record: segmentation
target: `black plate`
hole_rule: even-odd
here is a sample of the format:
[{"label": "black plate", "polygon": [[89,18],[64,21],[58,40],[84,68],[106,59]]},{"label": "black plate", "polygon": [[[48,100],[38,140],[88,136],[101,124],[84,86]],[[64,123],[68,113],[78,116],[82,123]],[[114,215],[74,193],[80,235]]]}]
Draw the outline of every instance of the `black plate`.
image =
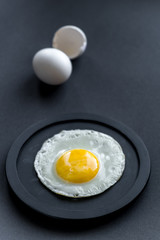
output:
[{"label": "black plate", "polygon": [[[8,181],[12,189],[19,198],[26,204],[37,211],[48,216],[66,219],[88,219],[103,216],[111,213],[125,206],[138,196],[147,182],[150,172],[150,159],[146,147],[140,138],[130,129],[117,121],[110,119],[105,119],[99,116],[88,114],[74,114],[55,118],[41,122],[31,127],[21,134],[12,146],[8,154],[6,165],[6,172]],[[46,139],[51,137],[62,130],[69,130],[72,129],[91,129],[105,133],[110,135],[118,141],[122,147],[126,158],[126,165],[124,173],[120,180],[112,187],[103,193],[93,197],[78,199],[73,199],[57,195],[46,188],[43,185],[37,178],[33,165],[36,153],[40,149],[42,144]]]}]

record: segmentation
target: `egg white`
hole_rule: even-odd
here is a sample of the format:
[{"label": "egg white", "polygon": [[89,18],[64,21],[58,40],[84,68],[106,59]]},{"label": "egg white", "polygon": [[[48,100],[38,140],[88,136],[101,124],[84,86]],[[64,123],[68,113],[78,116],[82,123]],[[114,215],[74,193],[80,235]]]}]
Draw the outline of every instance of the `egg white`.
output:
[{"label": "egg white", "polygon": [[[103,192],[113,185],[119,180],[123,173],[125,166],[125,156],[121,147],[117,141],[110,136],[103,133],[92,130],[83,130],[77,129],[75,130],[65,130],[55,135],[51,138],[45,141],[35,158],[34,167],[38,177],[43,184],[52,191],[58,194],[65,195],[63,196],[78,198],[83,197],[87,197],[99,194]],[[65,181],[58,176],[56,172],[55,167],[56,162],[61,155],[65,152],[73,149],[83,149],[87,150],[91,152],[98,158],[100,167],[98,173],[93,179],[88,182],[84,183],[69,183]]]}]

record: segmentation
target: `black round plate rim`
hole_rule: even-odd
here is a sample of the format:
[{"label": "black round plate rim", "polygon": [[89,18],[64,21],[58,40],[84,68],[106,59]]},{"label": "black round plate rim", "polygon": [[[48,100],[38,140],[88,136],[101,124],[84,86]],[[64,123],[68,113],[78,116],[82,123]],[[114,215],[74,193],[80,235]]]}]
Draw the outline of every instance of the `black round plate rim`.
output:
[{"label": "black round plate rim", "polygon": [[[36,211],[50,217],[56,218],[71,219],[87,219],[94,218],[110,214],[122,208],[127,205],[137,197],[141,192],[145,186],[148,180],[150,173],[150,160],[148,152],[146,147],[140,137],[132,130],[128,127],[122,123],[118,121],[113,119],[100,116],[95,114],[79,113],[75,113],[73,114],[68,114],[56,116],[50,119],[43,120],[33,125],[28,128],[15,140],[10,149],[7,156],[6,165],[6,174],[8,182],[11,188],[20,200]],[[35,198],[25,189],[19,178],[16,166],[16,162],[19,152],[27,140],[38,131],[50,125],[58,122],[71,121],[78,121],[76,120],[89,121],[95,122],[109,126],[115,129],[125,136],[132,143],[136,150],[139,156],[140,160],[140,164],[139,173],[135,182],[133,186],[123,198],[121,198],[114,209],[110,208],[110,211],[104,213],[104,211],[99,208],[93,211],[93,214],[87,214],[86,209],[83,215],[83,212],[80,217],[76,215],[76,210],[69,211],[63,209],[63,213],[60,213],[57,215],[46,210],[41,202],[37,202]]]}]

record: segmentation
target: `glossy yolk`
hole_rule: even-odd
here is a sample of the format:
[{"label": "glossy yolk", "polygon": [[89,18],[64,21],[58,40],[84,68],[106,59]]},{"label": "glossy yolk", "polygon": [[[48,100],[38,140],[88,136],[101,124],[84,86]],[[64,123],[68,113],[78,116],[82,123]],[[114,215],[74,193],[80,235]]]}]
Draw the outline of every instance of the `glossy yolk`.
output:
[{"label": "glossy yolk", "polygon": [[56,165],[56,169],[58,176],[62,178],[64,180],[73,183],[84,183],[89,181],[94,178],[97,174],[99,169],[99,162],[96,156],[92,153],[86,150],[82,149],[74,149],[66,152],[58,159]]}]

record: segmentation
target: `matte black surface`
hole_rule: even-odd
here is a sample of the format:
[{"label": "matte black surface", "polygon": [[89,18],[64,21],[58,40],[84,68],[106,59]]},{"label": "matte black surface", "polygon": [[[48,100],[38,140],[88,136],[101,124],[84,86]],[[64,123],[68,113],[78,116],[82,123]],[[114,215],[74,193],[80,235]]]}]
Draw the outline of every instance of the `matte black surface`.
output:
[{"label": "matte black surface", "polygon": [[[131,202],[143,189],[148,179],[150,172],[150,159],[146,148],[141,140],[133,131],[116,121],[109,119],[104,119],[100,116],[85,114],[73,114],[69,116],[63,116],[54,118],[35,125],[26,130],[14,143],[9,152],[6,163],[6,172],[9,183],[15,193],[22,201],[35,210],[48,216],[52,217],[68,219],[88,219],[102,216],[113,213]],[[63,130],[71,130],[74,129],[90,129],[105,133],[111,136],[119,142],[126,157],[125,170],[120,180],[108,190],[103,193],[96,196],[80,199],[74,199],[60,196],[53,193],[44,187],[37,177],[34,168],[34,163],[35,157],[44,142],[49,138]]]},{"label": "matte black surface", "polygon": [[[0,0],[0,7],[0,138],[0,150],[1,154],[0,165],[0,240],[13,240],[21,239],[26,240],[77,239],[88,240],[92,239],[133,240],[160,240],[160,234],[160,148],[160,42],[160,0],[88,0],[84,1],[76,0],[13,0]],[[110,218],[104,218],[75,225],[67,221],[60,223],[56,221],[50,221],[23,206],[19,200],[10,192],[5,174],[5,163],[7,154],[13,142],[27,127],[44,119],[64,113],[74,113],[76,112],[93,113],[118,120],[131,128],[141,137],[149,152],[152,167],[150,179],[142,194],[126,208]],[[85,54],[73,62],[73,73],[70,79],[64,85],[54,88],[40,83],[33,73],[31,62],[35,52],[42,48],[51,46],[51,42],[54,32],[60,27],[67,24],[73,24],[83,29],[88,39],[88,46]]]}]

